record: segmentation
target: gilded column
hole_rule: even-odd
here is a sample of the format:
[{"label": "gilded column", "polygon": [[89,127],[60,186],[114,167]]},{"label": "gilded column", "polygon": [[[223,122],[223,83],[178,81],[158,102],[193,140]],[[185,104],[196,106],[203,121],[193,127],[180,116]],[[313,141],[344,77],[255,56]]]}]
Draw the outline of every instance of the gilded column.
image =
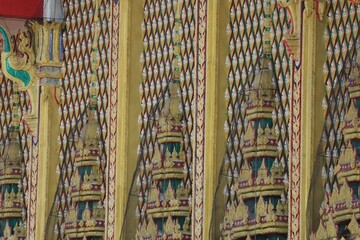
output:
[{"label": "gilded column", "polygon": [[223,61],[226,57],[227,46],[226,35],[223,33],[226,28],[226,20],[228,20],[225,11],[228,4],[223,4],[223,0],[216,0],[214,1],[209,1],[207,28],[208,29],[207,42],[208,46],[207,51],[206,65],[211,66],[206,72],[206,79],[207,77],[205,103],[206,107],[205,126],[206,137],[205,138],[205,158],[204,168],[206,185],[204,191],[205,198],[204,199],[204,237],[209,237],[209,239],[216,239],[214,236],[215,227],[218,228],[218,226],[213,226],[212,223],[217,216],[215,216],[215,210],[213,206],[215,200],[215,193],[219,179],[218,178],[225,149],[224,140],[224,129],[223,124],[225,120],[224,98],[226,85],[223,80],[226,79],[226,75]]},{"label": "gilded column", "polygon": [[[314,164],[317,157],[317,152],[322,131],[324,117],[321,105],[322,98],[324,95],[324,85],[322,67],[324,63],[325,47],[323,36],[326,23],[323,19],[326,9],[326,2],[320,1],[316,3],[310,0],[302,2],[294,0],[292,1],[280,1],[281,5],[287,8],[291,15],[292,21],[292,28],[289,32],[283,39],[288,51],[294,62],[293,67],[291,88],[292,92],[290,114],[290,139],[289,186],[289,238],[294,239],[307,239],[309,236],[309,228],[311,221],[309,203],[313,204],[310,193],[310,188]],[[303,3],[306,9],[301,8]]]},{"label": "gilded column", "polygon": [[[322,107],[322,101],[324,94],[324,76],[322,68],[325,61],[324,57],[326,53],[325,50],[324,31],[327,23],[322,18],[326,12],[326,2],[322,1],[316,2],[308,0],[304,2],[305,8],[302,14],[302,28],[301,51],[301,68],[300,72],[301,82],[301,109],[301,120],[300,131],[301,135],[300,146],[300,193],[300,206],[299,213],[300,238],[293,239],[307,239],[310,233],[309,230],[312,223],[312,219],[309,204],[313,204],[313,197],[310,191],[312,175],[317,173],[313,173],[314,164],[317,158],[318,148],[320,142],[324,120],[324,115]],[[290,189],[293,193],[299,189]],[[292,172],[293,176],[296,176],[297,172]],[[295,180],[291,178],[290,181]]]},{"label": "gilded column", "polygon": [[[113,2],[113,10],[112,15],[113,19],[112,40],[112,61],[114,65],[111,67],[112,75],[110,86],[110,100],[109,121],[108,130],[109,134],[108,139],[109,149],[107,171],[107,212],[106,216],[107,226],[105,235],[109,239],[116,239],[123,233],[122,239],[129,239],[128,231],[135,233],[136,226],[131,223],[136,220],[132,214],[135,210],[134,204],[128,204],[128,200],[132,198],[130,191],[133,177],[137,164],[137,152],[136,150],[139,144],[139,137],[132,132],[138,132],[138,114],[141,110],[138,86],[140,85],[142,77],[139,68],[139,57],[143,48],[139,47],[143,44],[141,33],[141,22],[143,15],[142,0],[122,0],[118,2]],[[132,217],[124,222],[127,214]]]},{"label": "gilded column", "polygon": [[[47,220],[55,194],[58,177],[55,173],[58,160],[58,145],[59,125],[58,108],[60,79],[62,78],[62,48],[61,44],[62,28],[62,23],[49,22],[45,21],[43,23],[35,22],[30,23],[29,26],[34,36],[35,63],[38,73],[38,78],[29,92],[32,97],[32,113],[25,117],[24,119],[30,128],[32,133],[32,140],[34,146],[32,146],[32,153],[35,157],[32,161],[32,168],[37,166],[37,184],[36,189],[32,189],[36,194],[36,212],[28,214],[31,216],[36,216],[36,232],[31,232],[30,239],[45,239],[45,233],[47,224]],[[34,206],[31,206],[30,211],[34,211]]]},{"label": "gilded column", "polygon": [[[44,21],[43,23],[33,22],[29,23],[28,27],[32,32],[33,40],[25,33],[20,34],[20,41],[18,49],[22,53],[20,57],[11,46],[9,35],[4,27],[0,26],[0,32],[3,36],[5,41],[4,48],[2,55],[2,69],[5,76],[9,79],[17,83],[20,91],[26,91],[29,95],[31,103],[31,111],[22,118],[28,126],[31,133],[29,139],[31,152],[30,181],[29,191],[30,193],[30,198],[28,210],[28,239],[45,239],[46,220],[50,210],[52,198],[54,197],[55,189],[53,184],[56,184],[57,180],[54,176],[56,165],[56,160],[58,156],[57,149],[57,139],[59,127],[59,122],[57,110],[57,88],[63,75],[61,69],[62,64],[61,59],[62,46],[61,45],[61,23],[57,23]],[[58,53],[58,57],[53,55]]]}]

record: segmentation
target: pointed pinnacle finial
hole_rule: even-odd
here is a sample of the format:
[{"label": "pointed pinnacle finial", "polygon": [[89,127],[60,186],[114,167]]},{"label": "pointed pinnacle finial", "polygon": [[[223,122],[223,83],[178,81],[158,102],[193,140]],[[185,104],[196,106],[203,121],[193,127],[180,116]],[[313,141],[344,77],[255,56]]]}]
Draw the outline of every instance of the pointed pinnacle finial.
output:
[{"label": "pointed pinnacle finial", "polygon": [[11,122],[12,127],[12,131],[19,131],[20,120],[19,113],[18,108],[19,110],[19,97],[20,93],[19,91],[18,84],[17,83],[13,83],[13,96],[12,111],[12,124]]},{"label": "pointed pinnacle finial", "polygon": [[177,5],[177,7],[175,15],[175,19],[180,19],[181,17],[181,0],[178,0]]},{"label": "pointed pinnacle finial", "polygon": [[260,69],[269,69],[269,62],[271,58],[271,45],[270,32],[272,23],[271,4],[270,0],[266,0],[264,4],[264,25],[263,44],[263,51],[262,55],[260,59]]},{"label": "pointed pinnacle finial", "polygon": [[169,82],[169,86],[170,98],[165,101],[165,105],[162,111],[163,116],[167,117],[172,116],[177,122],[181,120],[182,114],[179,110],[179,106],[181,102],[181,100],[178,94],[180,90],[180,76],[181,42],[181,37],[182,33],[181,26],[181,1],[183,0],[178,0],[176,8],[175,18],[174,31],[173,39],[174,47],[174,55],[172,63],[172,68],[173,72],[172,77]]},{"label": "pointed pinnacle finial", "polygon": [[97,48],[97,44],[99,36],[99,30],[100,32],[99,26],[98,26],[100,22],[100,18],[99,17],[100,13],[99,8],[100,10],[99,4],[99,0],[95,0],[94,7],[94,20],[93,25],[94,23],[94,28],[95,32],[93,41],[92,48]]},{"label": "pointed pinnacle finial", "polygon": [[272,20],[271,8],[271,2],[268,0],[266,1],[265,2],[264,12],[265,14],[264,21],[264,25],[265,29],[263,37],[263,57],[266,58],[270,58],[271,54],[271,47],[270,32]]},{"label": "pointed pinnacle finial", "polygon": [[99,8],[100,8],[99,4],[99,0],[95,0],[94,7],[95,7],[94,20],[94,36],[92,46],[91,62],[90,67],[91,67],[90,84],[90,108],[95,108],[97,103],[97,95],[98,95],[96,87],[97,87],[97,79],[98,81],[97,72],[97,68],[98,70],[100,64],[99,59],[99,51],[98,44],[100,28],[99,26],[100,22],[99,13],[100,15]]},{"label": "pointed pinnacle finial", "polygon": [[174,51],[173,70],[173,80],[175,81],[179,81],[180,79],[180,68],[179,63],[181,51],[181,31],[182,33],[181,26],[181,0],[178,0],[177,5],[177,7],[175,15],[174,36],[173,38],[174,44]]}]

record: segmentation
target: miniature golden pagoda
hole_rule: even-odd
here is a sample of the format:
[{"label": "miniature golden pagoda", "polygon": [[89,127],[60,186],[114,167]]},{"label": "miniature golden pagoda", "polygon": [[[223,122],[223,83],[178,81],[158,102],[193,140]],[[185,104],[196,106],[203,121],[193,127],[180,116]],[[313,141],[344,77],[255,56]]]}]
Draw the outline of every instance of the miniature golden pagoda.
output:
[{"label": "miniature golden pagoda", "polygon": [[173,75],[168,85],[170,97],[165,100],[164,107],[158,122],[157,133],[156,131],[158,144],[150,169],[152,176],[152,183],[150,187],[146,201],[146,209],[147,221],[142,223],[137,232],[137,240],[167,239],[180,240],[191,239],[190,224],[189,220],[190,216],[190,189],[184,185],[186,164],[184,152],[182,148],[183,135],[182,114],[180,111],[181,99],[179,95],[180,91],[180,71],[179,63],[181,43],[180,27],[181,21],[180,14],[181,4],[179,0],[175,18],[174,55],[173,66]]},{"label": "miniature golden pagoda", "polygon": [[75,153],[75,171],[73,175],[69,191],[72,203],[72,207],[67,213],[65,225],[65,233],[68,239],[103,239],[105,230],[105,210],[102,204],[103,195],[102,182],[103,182],[102,175],[100,171],[100,151],[99,147],[100,137],[99,135],[100,131],[97,112],[97,71],[100,65],[99,60],[98,46],[99,30],[97,25],[99,24],[99,1],[95,1],[95,12],[94,16],[95,30],[94,38],[92,47],[90,85],[90,96],[89,105],[86,110],[87,111],[88,119],[81,131],[80,136],[76,145],[77,149]]},{"label": "miniature golden pagoda", "polygon": [[268,66],[271,62],[271,48],[269,34],[271,23],[270,6],[270,2],[266,0],[265,25],[264,44],[259,73],[255,75],[253,86],[249,91],[246,112],[246,116],[248,123],[244,137],[241,141],[241,146],[243,154],[243,159],[238,178],[234,188],[235,196],[231,204],[226,211],[224,221],[220,228],[224,239],[253,239],[259,237],[273,239],[286,239],[288,226],[288,208],[287,203],[284,197],[285,191],[285,183],[284,179],[285,169],[285,163],[278,160],[277,145],[277,141],[278,137],[274,130],[274,124],[272,118],[272,113],[274,109],[274,104],[275,91],[272,86],[273,70]]},{"label": "miniature golden pagoda", "polygon": [[331,192],[327,193],[325,197],[325,203],[320,212],[321,216],[320,224],[316,234],[312,234],[311,239],[360,239],[360,227],[359,223],[360,219],[360,166],[359,155],[360,151],[359,146],[360,133],[358,129],[359,125],[359,96],[360,76],[359,72],[360,68],[360,48],[358,48],[356,61],[352,64],[351,69],[347,83],[347,87],[350,94],[350,101],[348,109],[344,119],[342,131],[345,141],[346,147],[342,152],[339,158],[336,166],[334,170],[334,174],[337,180],[335,181]]},{"label": "miniature golden pagoda", "polygon": [[22,168],[23,163],[22,156],[22,148],[19,141],[20,139],[19,129],[20,125],[19,108],[19,92],[17,84],[14,82],[13,87],[12,120],[9,135],[9,141],[5,148],[0,161],[0,187],[1,191],[0,200],[0,220],[1,224],[0,235],[0,239],[26,239],[26,230],[23,223],[23,205],[22,180]]}]

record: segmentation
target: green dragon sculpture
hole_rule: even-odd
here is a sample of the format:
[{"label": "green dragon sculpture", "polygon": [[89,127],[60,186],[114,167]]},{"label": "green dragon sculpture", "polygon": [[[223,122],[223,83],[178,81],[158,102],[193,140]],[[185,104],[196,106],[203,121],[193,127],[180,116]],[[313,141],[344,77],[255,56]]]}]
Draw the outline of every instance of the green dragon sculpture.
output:
[{"label": "green dragon sculpture", "polygon": [[35,59],[34,54],[30,46],[30,40],[26,37],[24,33],[21,33],[20,37],[19,50],[22,56],[21,58],[14,50],[11,44],[10,40],[10,36],[6,29],[0,24],[0,33],[4,40],[4,46],[3,51],[1,54],[1,58],[2,70],[5,76],[9,79],[19,84],[20,90],[27,90],[34,81],[37,76],[37,71],[34,65],[34,61]]},{"label": "green dragon sculpture", "polygon": [[15,51],[10,41],[10,35],[6,29],[0,24],[0,35],[2,35],[4,41],[3,50],[1,54],[1,65],[2,71],[6,78],[13,81],[19,85],[19,90],[27,92],[30,98],[31,110],[24,116],[24,120],[30,123],[29,119],[36,119],[38,114],[39,102],[38,104],[39,87],[38,80],[41,74],[37,70],[35,66],[35,58],[33,50],[30,43],[31,38],[24,33],[19,34],[19,40],[18,51]]}]

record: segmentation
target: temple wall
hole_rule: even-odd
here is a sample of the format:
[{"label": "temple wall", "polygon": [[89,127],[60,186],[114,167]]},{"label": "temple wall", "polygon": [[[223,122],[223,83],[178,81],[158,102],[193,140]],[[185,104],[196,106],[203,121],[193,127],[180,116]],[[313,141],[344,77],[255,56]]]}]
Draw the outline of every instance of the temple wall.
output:
[{"label": "temple wall", "polygon": [[[343,131],[343,123],[351,102],[347,83],[350,67],[354,63],[359,43],[359,0],[311,1],[209,0],[97,0],[64,0],[63,61],[63,77],[58,91],[54,89],[59,118],[58,159],[48,159],[49,183],[38,182],[45,176],[40,167],[41,159],[39,153],[52,149],[32,135],[26,122],[20,123],[21,143],[23,151],[22,181],[23,219],[29,239],[36,239],[40,223],[45,230],[45,239],[66,239],[66,218],[72,205],[71,186],[79,167],[75,163],[75,153],[81,132],[88,120],[87,110],[94,86],[97,99],[97,116],[99,127],[99,172],[101,176],[101,199],[98,203],[105,211],[103,239],[140,239],[141,232],[151,232],[166,240],[167,219],[175,215],[173,228],[181,232],[179,239],[250,239],[258,238],[305,239],[319,229],[326,228],[329,221],[321,211],[336,187],[341,185],[334,171],[339,165],[339,157],[347,146]],[[164,221],[149,227],[149,199],[154,186],[153,167],[157,160],[156,149],[161,149],[161,160],[174,157],[160,146],[162,117],[169,116],[167,102],[174,97],[169,88],[175,72],[179,72],[179,105],[180,123],[173,123],[182,133],[165,143],[184,152],[183,179],[171,171],[173,196],[178,200],[176,191],[189,190],[186,200],[190,206],[181,217],[170,211],[158,218]],[[13,83],[0,74],[0,142],[6,146],[12,114]],[[47,186],[45,196],[52,206],[46,220],[42,219],[37,211],[42,186]],[[25,116],[32,104],[27,92],[20,92],[20,115]],[[6,22],[13,35],[25,23]],[[252,133],[255,143],[252,151],[247,149],[246,143]],[[241,186],[246,183],[254,187],[241,196]],[[155,181],[159,190],[159,202],[165,198],[165,191],[161,192],[161,183]],[[169,184],[171,178],[162,173],[163,185]],[[277,189],[258,187],[265,184],[281,186]],[[97,71],[91,69],[95,58],[99,63]],[[265,74],[270,81],[258,83]],[[55,118],[47,117],[46,121],[51,126]],[[270,68],[262,66],[264,56]],[[271,229],[259,226],[271,222]],[[177,20],[180,25],[177,33],[175,28]],[[96,84],[90,86],[94,78],[96,74]],[[0,238],[4,227],[0,223]],[[353,196],[358,196],[358,191],[353,190]]]}]

